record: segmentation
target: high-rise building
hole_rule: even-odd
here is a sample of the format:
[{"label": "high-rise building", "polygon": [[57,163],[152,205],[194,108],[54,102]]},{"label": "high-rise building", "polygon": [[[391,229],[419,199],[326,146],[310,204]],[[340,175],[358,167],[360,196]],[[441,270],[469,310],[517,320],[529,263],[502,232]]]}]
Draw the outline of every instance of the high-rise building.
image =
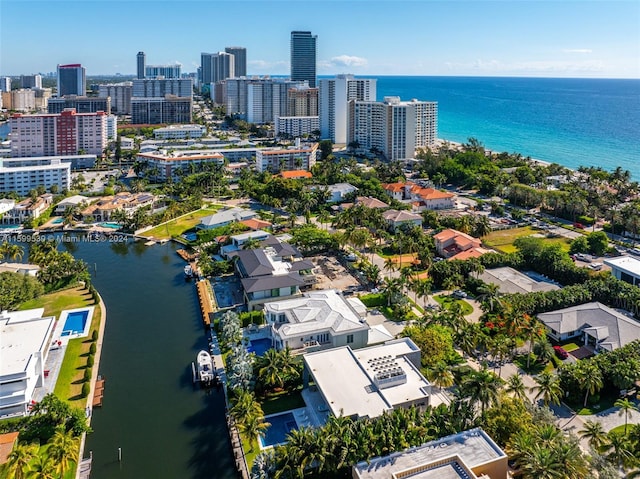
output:
[{"label": "high-rise building", "polygon": [[347,140],[348,116],[348,102],[353,100],[364,101],[376,101],[376,79],[358,79],[351,75],[341,74],[329,79],[320,79],[319,84],[319,109],[321,138],[330,139],[335,143],[344,144]]},{"label": "high-rise building", "polygon": [[137,79],[144,79],[145,77],[145,72],[146,56],[144,52],[140,51],[137,55]]},{"label": "high-rise building", "polygon": [[224,52],[234,55],[234,77],[243,77],[247,75],[247,69],[246,48],[234,46],[235,47],[226,47]]},{"label": "high-rise building", "polygon": [[430,102],[414,100],[402,102],[399,97],[385,97],[383,102],[353,100],[349,102],[349,124],[347,140],[348,144],[357,143],[358,147],[367,150],[376,150],[384,154],[387,160],[400,160],[414,157],[416,149],[432,145],[437,138],[437,102]]},{"label": "high-rise building", "polygon": [[293,31],[291,34],[291,46],[290,50],[291,58],[291,80],[296,81],[307,81],[310,87],[316,88],[316,65],[317,55],[316,51],[317,35],[312,35],[310,31]]},{"label": "high-rise building", "polygon": [[121,115],[131,115],[131,102],[133,86],[133,82],[121,82],[123,83],[99,85],[99,98],[106,98],[110,96],[112,112]]},{"label": "high-rise building", "polygon": [[225,52],[219,52],[217,53],[201,53],[202,87],[203,91],[210,88],[210,84],[219,82],[229,78],[233,78],[237,76],[235,73],[235,55]]},{"label": "high-rise building", "polygon": [[11,82],[12,84],[11,77],[6,76],[8,77],[0,77],[0,91],[3,92],[10,92],[11,90]]},{"label": "high-rise building", "polygon": [[57,157],[19,158],[10,158],[0,159],[0,193],[15,192],[19,195],[24,196],[28,195],[30,191],[40,186],[44,186],[48,190],[55,185],[59,191],[63,191],[69,188],[71,179],[71,169],[72,163],[65,158]]},{"label": "high-rise building", "polygon": [[86,94],[86,75],[85,68],[80,64],[70,64],[66,65],[58,65],[57,70],[57,94],[59,97],[67,95],[75,95],[82,96]]},{"label": "high-rise building", "polygon": [[36,156],[75,155],[82,151],[88,154],[102,155],[108,143],[107,132],[107,114],[103,112],[78,114],[74,109],[68,109],[59,114],[15,115],[10,118],[11,134],[11,152],[13,157],[32,157]]},{"label": "high-rise building", "polygon": [[68,96],[54,98],[50,98],[48,102],[47,112],[51,114],[60,113],[67,109],[75,109],[76,113],[94,113],[100,111],[107,113],[109,116],[111,113],[111,100],[108,96],[106,98],[71,95],[67,95]]},{"label": "high-rise building", "polygon": [[20,82],[21,88],[38,88],[38,89],[42,88],[42,77],[38,74],[32,75],[20,75]]},{"label": "high-rise building", "polygon": [[146,78],[144,79],[133,79],[133,86],[132,97],[163,97],[168,94],[180,97],[186,97],[191,98],[193,94],[192,83],[192,79],[168,79]]},{"label": "high-rise building", "polygon": [[167,95],[164,97],[132,97],[131,102],[131,120],[133,124],[138,124],[191,123],[192,119],[192,97],[179,97],[171,95]]},{"label": "high-rise building", "polygon": [[295,87],[288,90],[288,106],[286,114],[288,116],[318,116],[318,88],[300,87]]},{"label": "high-rise building", "polygon": [[150,79],[151,78],[163,77],[166,79],[181,79],[181,64],[175,64],[173,65],[145,65],[145,74],[144,78]]}]

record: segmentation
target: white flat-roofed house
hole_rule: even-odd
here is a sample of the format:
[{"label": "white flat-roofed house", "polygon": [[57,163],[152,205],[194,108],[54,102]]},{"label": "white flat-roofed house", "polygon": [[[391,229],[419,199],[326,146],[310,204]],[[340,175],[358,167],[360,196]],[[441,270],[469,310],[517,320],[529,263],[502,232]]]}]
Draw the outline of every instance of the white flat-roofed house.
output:
[{"label": "white flat-roofed house", "polygon": [[352,469],[353,479],[504,479],[508,479],[508,456],[482,429],[476,428],[437,439],[430,442],[385,456],[364,460],[354,465]]},{"label": "white flat-roofed house", "polygon": [[35,277],[40,270],[40,266],[34,264],[5,262],[0,262],[0,273],[5,272],[19,273],[30,276]]},{"label": "white flat-roofed house", "polygon": [[287,348],[294,350],[302,349],[309,351],[333,348],[348,345],[354,349],[361,348],[367,345],[369,328],[365,318],[367,313],[366,306],[357,298],[346,298],[335,290],[307,291],[302,297],[286,300],[264,303],[264,310],[267,323],[270,327],[272,343],[274,348],[279,350]]},{"label": "white flat-roofed house", "polygon": [[0,215],[5,215],[3,214],[7,213],[12,210],[15,206],[15,200],[11,199],[0,199]]},{"label": "white flat-roofed house", "polygon": [[226,209],[205,217],[201,219],[200,223],[197,226],[198,229],[212,229],[228,225],[237,222],[253,218],[257,216],[257,212],[249,209],[234,207],[235,208]]},{"label": "white flat-roofed house", "polygon": [[55,321],[55,317],[42,317],[44,308],[12,312],[4,311],[0,313],[0,390],[0,417],[19,416],[27,414],[29,405],[32,399],[35,388],[43,386],[45,379],[44,364],[49,351]]},{"label": "white flat-roofed house", "polygon": [[430,405],[431,385],[420,372],[420,349],[407,337],[375,346],[354,350],[346,346],[303,354],[304,365],[303,376],[304,388],[309,392],[309,379],[313,380],[317,393],[302,392],[305,400],[313,394],[318,394],[322,397],[318,410],[325,410],[337,417],[342,416],[356,418],[373,418],[399,407],[409,408],[413,406],[423,410]]},{"label": "white flat-roofed house", "polygon": [[228,259],[236,252],[241,249],[247,242],[252,240],[263,241],[273,235],[263,230],[256,230],[231,236],[230,238],[231,242],[228,244],[221,247],[220,251],[220,255]]},{"label": "white flat-roofed house", "polygon": [[60,215],[64,214],[67,208],[80,207],[83,203],[87,203],[90,199],[88,197],[80,195],[73,195],[62,200],[55,206],[54,212],[56,215]]},{"label": "white flat-roofed house", "polygon": [[338,184],[329,185],[326,187],[330,195],[326,202],[329,203],[339,203],[345,200],[347,195],[354,192],[358,192],[358,188],[348,183],[336,183]]},{"label": "white flat-roofed house", "polygon": [[629,256],[621,256],[616,258],[606,259],[603,262],[604,264],[611,267],[611,273],[615,278],[626,282],[630,284],[640,286],[640,262],[639,260]]},{"label": "white flat-roofed house", "polygon": [[615,350],[627,344],[640,339],[640,322],[630,318],[623,314],[598,302],[591,302],[580,305],[540,314],[537,316],[547,329],[549,336],[558,341],[581,337],[584,345],[593,348],[594,352]]}]

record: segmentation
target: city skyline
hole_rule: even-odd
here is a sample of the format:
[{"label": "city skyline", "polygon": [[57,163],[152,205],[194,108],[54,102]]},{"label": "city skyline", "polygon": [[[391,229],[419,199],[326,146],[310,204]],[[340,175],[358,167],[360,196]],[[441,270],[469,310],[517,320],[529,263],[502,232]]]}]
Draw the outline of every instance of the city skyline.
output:
[{"label": "city skyline", "polygon": [[[495,76],[640,78],[640,3],[632,1],[477,1],[432,1],[426,0],[365,2],[360,0],[291,2],[226,1],[216,2],[166,0],[161,2],[97,0],[79,3],[64,0],[60,2],[1,0],[0,13],[0,75],[16,75],[55,71],[56,64],[80,63],[87,68],[87,75],[136,75],[136,52],[144,51],[150,64],[182,63],[184,72],[196,72],[202,51],[223,51],[229,44],[247,48],[247,75],[285,75],[290,71],[289,52],[291,30],[305,30],[317,35],[318,75],[353,73],[357,75]],[[97,30],[93,21],[82,21],[82,16],[105,19],[105,29]],[[99,32],[105,36],[100,42],[91,39]],[[59,28],[63,24],[74,28]]]}]

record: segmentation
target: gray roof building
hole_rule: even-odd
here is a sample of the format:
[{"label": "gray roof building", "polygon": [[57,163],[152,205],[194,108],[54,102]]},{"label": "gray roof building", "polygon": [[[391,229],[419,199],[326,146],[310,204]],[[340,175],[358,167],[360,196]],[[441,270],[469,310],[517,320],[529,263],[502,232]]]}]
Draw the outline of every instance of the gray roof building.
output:
[{"label": "gray roof building", "polygon": [[640,323],[611,308],[599,302],[591,302],[580,305],[540,314],[537,318],[544,323],[553,338],[560,341],[574,337],[583,336],[584,344],[598,350],[612,351],[640,338]]},{"label": "gray roof building", "polygon": [[494,284],[498,286],[501,293],[509,294],[510,293],[528,293],[542,291],[548,291],[560,289],[558,285],[549,280],[541,281],[535,279],[510,267],[502,267],[486,270],[477,276],[479,279],[488,284]]}]

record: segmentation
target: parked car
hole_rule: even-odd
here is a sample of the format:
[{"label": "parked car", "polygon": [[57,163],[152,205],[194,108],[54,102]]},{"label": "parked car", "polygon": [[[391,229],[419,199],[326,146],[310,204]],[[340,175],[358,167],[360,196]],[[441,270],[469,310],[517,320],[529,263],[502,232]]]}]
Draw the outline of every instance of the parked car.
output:
[{"label": "parked car", "polygon": [[582,253],[577,253],[575,256],[577,260],[579,260],[585,262],[591,262],[592,258],[593,259],[590,255]]},{"label": "parked car", "polygon": [[600,271],[602,268],[603,264],[598,262],[594,262],[594,263],[589,264],[589,268],[590,268],[595,271]]},{"label": "parked car", "polygon": [[467,298],[467,293],[461,290],[456,290],[452,292],[452,296],[457,299],[463,299]]},{"label": "parked car", "polygon": [[565,349],[558,345],[557,346],[553,346],[553,348],[557,357],[561,359],[567,359],[568,357],[568,353]]},{"label": "parked car", "polygon": [[576,228],[581,229],[585,229],[585,225],[584,225],[581,223],[575,222],[577,223],[573,223],[573,226]]},{"label": "parked car", "polygon": [[357,260],[357,256],[353,253],[349,253],[351,254],[347,254],[345,257],[346,260],[352,262]]}]

